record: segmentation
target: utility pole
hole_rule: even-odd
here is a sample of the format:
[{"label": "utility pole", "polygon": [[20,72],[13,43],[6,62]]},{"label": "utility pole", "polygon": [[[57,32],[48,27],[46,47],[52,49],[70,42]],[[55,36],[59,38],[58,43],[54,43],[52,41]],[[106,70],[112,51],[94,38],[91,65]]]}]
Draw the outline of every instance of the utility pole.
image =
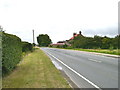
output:
[{"label": "utility pole", "polygon": [[33,44],[35,44],[34,35],[34,28],[33,31]]},{"label": "utility pole", "polygon": [[0,26],[0,30],[2,33],[3,29],[2,26]]}]

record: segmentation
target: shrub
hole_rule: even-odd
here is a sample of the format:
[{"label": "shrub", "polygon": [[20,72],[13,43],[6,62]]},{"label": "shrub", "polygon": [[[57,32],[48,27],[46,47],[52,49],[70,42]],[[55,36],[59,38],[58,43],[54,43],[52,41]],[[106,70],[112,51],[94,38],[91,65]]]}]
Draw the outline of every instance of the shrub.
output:
[{"label": "shrub", "polygon": [[22,52],[21,39],[18,37],[14,35],[9,34],[2,32],[2,75],[6,74],[13,70],[17,64],[18,64],[21,59]]},{"label": "shrub", "polygon": [[22,52],[26,52],[34,50],[33,49],[33,45],[30,43],[26,42],[22,42]]}]

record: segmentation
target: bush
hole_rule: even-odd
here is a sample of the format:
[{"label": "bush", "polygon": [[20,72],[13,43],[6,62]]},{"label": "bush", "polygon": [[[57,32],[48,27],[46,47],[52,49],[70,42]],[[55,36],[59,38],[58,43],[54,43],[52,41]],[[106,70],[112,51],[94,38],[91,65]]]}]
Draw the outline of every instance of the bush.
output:
[{"label": "bush", "polygon": [[33,45],[30,43],[26,42],[22,42],[22,52],[26,52],[34,50],[33,49]]},{"label": "bush", "polygon": [[13,70],[17,64],[18,64],[21,59],[22,52],[21,39],[18,37],[14,35],[9,34],[2,32],[2,75],[6,74]]}]

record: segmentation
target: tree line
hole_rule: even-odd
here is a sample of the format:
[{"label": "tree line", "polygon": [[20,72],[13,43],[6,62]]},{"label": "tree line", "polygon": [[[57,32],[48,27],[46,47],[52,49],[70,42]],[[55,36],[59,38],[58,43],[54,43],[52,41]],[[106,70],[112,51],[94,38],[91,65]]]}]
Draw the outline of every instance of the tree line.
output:
[{"label": "tree line", "polygon": [[[104,37],[96,35],[93,37],[88,37],[81,35],[80,35],[76,37],[75,36],[73,40],[67,40],[65,41],[71,45],[64,44],[66,45],[59,45],[55,47],[62,48],[76,48],[91,49],[120,49],[120,43],[119,45],[120,39],[120,35],[118,35],[113,38],[112,38],[105,36]],[[39,45],[39,46],[43,46],[44,47],[51,46],[49,45],[53,42],[52,41],[48,35],[46,34],[41,34],[37,37],[37,41]]]},{"label": "tree line", "polygon": [[118,35],[113,38],[112,38],[105,36],[103,37],[95,35],[96,36],[92,37],[78,36],[76,37],[72,40],[68,42],[70,43],[72,48],[76,48],[91,49],[120,49],[120,43],[119,45],[120,39],[120,35]]}]

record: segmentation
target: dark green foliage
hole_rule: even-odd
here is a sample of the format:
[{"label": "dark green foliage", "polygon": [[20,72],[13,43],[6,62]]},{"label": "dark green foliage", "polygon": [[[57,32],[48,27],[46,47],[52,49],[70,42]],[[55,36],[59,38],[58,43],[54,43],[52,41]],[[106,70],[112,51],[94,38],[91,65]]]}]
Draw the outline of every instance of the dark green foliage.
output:
[{"label": "dark green foliage", "polygon": [[73,39],[74,40],[69,41],[69,42],[72,46],[70,47],[74,48],[78,48],[91,49],[112,49],[110,50],[115,49],[120,49],[120,43],[119,45],[120,39],[120,35],[118,35],[114,38],[110,38],[106,36],[104,37],[96,36],[96,34],[93,38],[91,37],[78,36]]},{"label": "dark green foliage", "polygon": [[52,46],[50,47],[61,48],[67,48],[68,45],[64,44],[66,45],[62,45]]},{"label": "dark green foliage", "polygon": [[105,36],[102,40],[102,47],[100,48],[105,49],[109,49],[110,47],[111,44],[112,46],[111,39],[111,38]]},{"label": "dark green foliage", "polygon": [[2,78],[2,68],[1,70],[2,66],[2,57],[1,59],[2,55],[2,31],[0,31],[0,78]]},{"label": "dark green foliage", "polygon": [[73,41],[71,43],[73,48],[85,48],[86,41],[85,38],[86,37],[78,36],[76,37],[75,37]]},{"label": "dark green foliage", "polygon": [[76,36],[78,37],[75,37],[73,41],[71,43],[73,48],[87,48],[85,49],[90,48],[94,47],[94,42],[93,44],[94,40],[94,39],[90,37]]},{"label": "dark green foliage", "polygon": [[30,43],[26,42],[22,42],[22,52],[26,52],[34,50],[33,49],[33,45]]},{"label": "dark green foliage", "polygon": [[36,44],[34,43],[31,44],[34,46],[36,46]]},{"label": "dark green foliage", "polygon": [[112,44],[113,48],[118,49],[120,49],[120,35],[117,35],[116,37],[112,39]]},{"label": "dark green foliage", "polygon": [[51,45],[51,40],[49,36],[47,34],[43,35],[45,34],[41,34],[37,37],[37,41],[39,45],[40,46],[44,46],[47,47],[50,43]]},{"label": "dark green foliage", "polygon": [[95,49],[103,47],[102,46],[102,41],[103,37],[102,37],[95,35],[93,39],[94,39],[93,42],[94,47]]},{"label": "dark green foliage", "polygon": [[64,48],[65,48],[69,45],[64,44],[66,45],[61,46]]},{"label": "dark green foliage", "polygon": [[22,52],[21,39],[18,37],[14,35],[9,34],[2,32],[2,73],[3,75],[13,70],[17,64],[18,64],[21,59]]}]

